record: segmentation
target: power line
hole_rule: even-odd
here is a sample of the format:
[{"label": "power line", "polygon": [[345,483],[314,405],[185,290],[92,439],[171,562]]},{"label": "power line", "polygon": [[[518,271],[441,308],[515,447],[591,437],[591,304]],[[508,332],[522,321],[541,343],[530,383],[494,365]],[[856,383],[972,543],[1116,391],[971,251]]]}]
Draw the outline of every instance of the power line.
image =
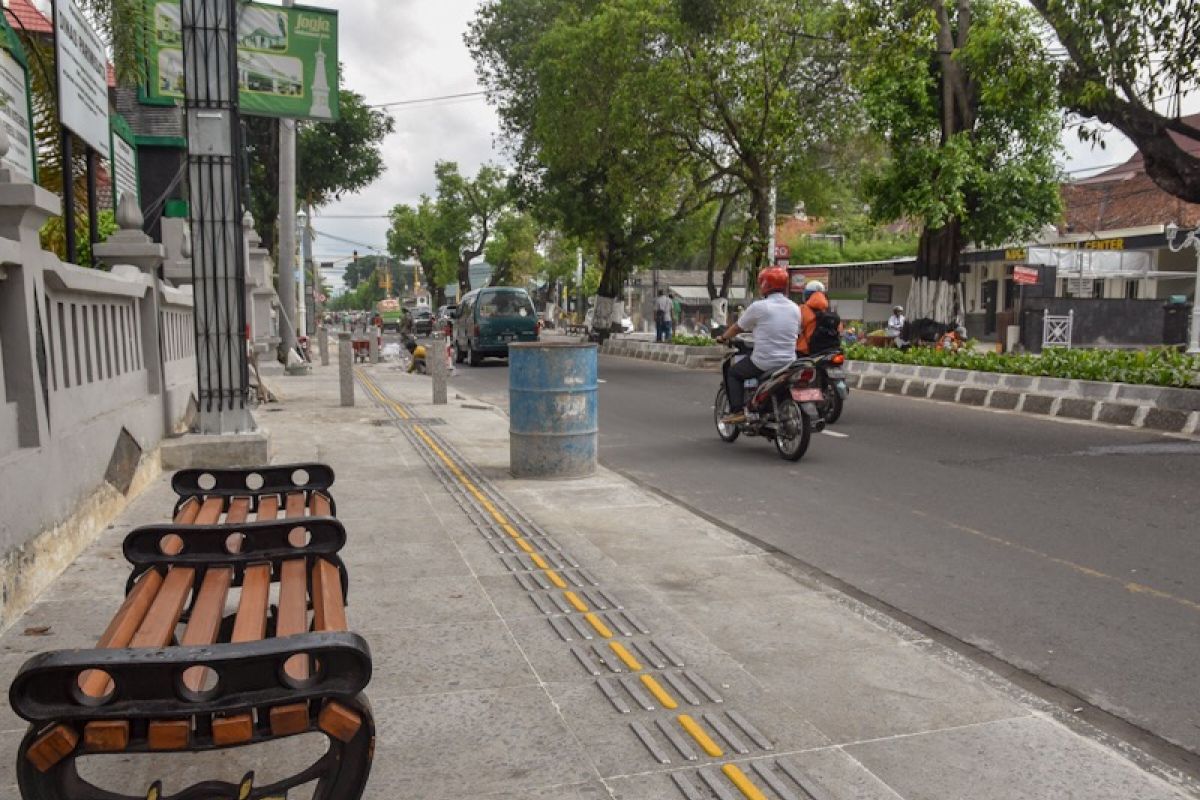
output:
[{"label": "power line", "polygon": [[367,106],[370,108],[385,108],[446,101],[470,98],[483,97],[487,93],[483,91],[474,91],[421,98],[404,100],[378,104],[374,104]]}]

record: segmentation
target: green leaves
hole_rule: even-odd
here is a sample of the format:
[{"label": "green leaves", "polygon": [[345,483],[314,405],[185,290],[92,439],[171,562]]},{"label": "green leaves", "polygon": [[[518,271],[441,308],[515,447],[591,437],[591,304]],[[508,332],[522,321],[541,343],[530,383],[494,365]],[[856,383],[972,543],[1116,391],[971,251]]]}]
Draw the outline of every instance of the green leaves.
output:
[{"label": "green leaves", "polygon": [[913,348],[905,350],[872,347],[861,344],[852,344],[845,347],[847,357],[854,360],[962,369],[987,372],[1185,388],[1197,386],[1200,373],[1200,357],[1190,356],[1172,348],[1156,348],[1134,351],[1071,349],[1049,349],[1040,354],[1002,354],[969,350],[949,352],[928,348]]}]

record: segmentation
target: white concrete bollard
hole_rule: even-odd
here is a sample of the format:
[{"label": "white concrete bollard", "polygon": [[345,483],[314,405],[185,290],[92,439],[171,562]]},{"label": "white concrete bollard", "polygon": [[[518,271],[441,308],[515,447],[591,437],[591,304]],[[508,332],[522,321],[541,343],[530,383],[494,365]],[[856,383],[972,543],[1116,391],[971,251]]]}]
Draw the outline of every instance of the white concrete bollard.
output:
[{"label": "white concrete bollard", "polygon": [[355,405],[353,367],[353,353],[350,333],[346,331],[338,332],[339,379],[340,383],[340,405],[346,407]]}]

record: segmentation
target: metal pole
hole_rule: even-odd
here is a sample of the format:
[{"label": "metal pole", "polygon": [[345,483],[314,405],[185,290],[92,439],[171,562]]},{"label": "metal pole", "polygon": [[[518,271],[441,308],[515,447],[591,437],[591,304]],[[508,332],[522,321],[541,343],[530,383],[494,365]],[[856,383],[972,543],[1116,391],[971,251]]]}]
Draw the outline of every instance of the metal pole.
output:
[{"label": "metal pole", "polygon": [[[307,307],[308,309],[307,262],[302,258],[300,267],[297,271],[297,314],[296,321],[297,335],[301,337],[308,335]],[[309,223],[305,219],[301,227],[301,238],[302,246]]]},{"label": "metal pole", "polygon": [[[93,248],[99,241],[97,186],[97,152],[88,146],[86,150],[86,173],[89,231],[89,249],[92,266],[96,266],[97,260]],[[113,192],[117,191],[114,185]]]},{"label": "metal pole", "polygon": [[240,188],[241,144],[237,90],[236,38],[237,0],[183,0],[181,7],[190,198],[193,236],[192,278],[194,287],[199,433],[216,435],[251,431],[255,427],[249,409],[249,382],[245,336],[245,255]]},{"label": "metal pole", "polygon": [[314,327],[319,318],[320,309],[317,302],[317,297],[320,292],[319,274],[313,256],[312,241],[313,237],[312,210],[311,204],[306,202],[304,207],[305,223],[302,233],[301,246],[303,266],[303,273],[309,280],[313,302],[313,318],[311,322]]},{"label": "metal pole", "polygon": [[[290,322],[280,328],[281,344],[286,353],[296,347],[296,331],[297,325],[295,259],[296,185],[296,120],[284,118],[279,120],[279,222],[278,277],[277,290],[283,317]],[[284,0],[284,7],[293,5],[292,0]]]},{"label": "metal pole", "polygon": [[66,260],[71,263],[75,263],[77,258],[77,248],[76,225],[74,197],[73,150],[72,133],[64,127],[62,131],[62,169],[63,191],[63,218],[66,254]]},{"label": "metal pole", "polygon": [[1196,239],[1194,231],[1192,237],[1193,248],[1196,255],[1196,267],[1197,271],[1192,304],[1191,323],[1187,353],[1193,355],[1200,355],[1200,239]]}]

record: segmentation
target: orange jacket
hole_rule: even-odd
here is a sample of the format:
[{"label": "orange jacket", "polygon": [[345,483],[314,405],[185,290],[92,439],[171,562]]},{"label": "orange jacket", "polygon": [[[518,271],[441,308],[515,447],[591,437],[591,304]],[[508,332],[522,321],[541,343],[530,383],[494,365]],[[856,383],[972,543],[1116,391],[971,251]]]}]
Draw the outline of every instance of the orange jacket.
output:
[{"label": "orange jacket", "polygon": [[796,343],[796,352],[807,355],[809,351],[809,343],[816,326],[818,313],[829,309],[830,304],[825,294],[821,292],[816,292],[800,306],[801,324],[800,333]]}]

